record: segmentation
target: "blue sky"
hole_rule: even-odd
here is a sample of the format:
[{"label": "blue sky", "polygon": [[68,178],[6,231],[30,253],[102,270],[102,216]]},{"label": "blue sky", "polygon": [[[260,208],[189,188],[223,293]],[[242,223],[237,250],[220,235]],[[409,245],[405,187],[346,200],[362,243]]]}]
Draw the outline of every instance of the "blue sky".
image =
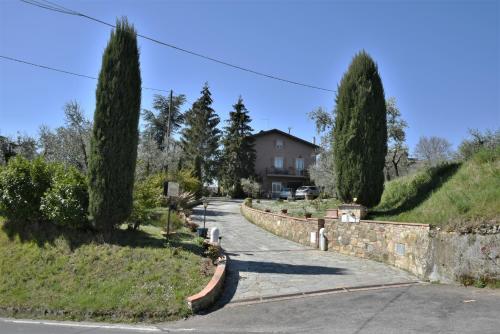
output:
[{"label": "blue sky", "polygon": [[[466,137],[468,128],[493,129],[500,127],[500,5],[498,1],[227,1],[52,1],[109,22],[114,22],[117,17],[126,16],[142,34],[232,63],[290,79],[328,88],[335,89],[355,53],[364,48],[377,61],[387,97],[394,96],[404,118],[409,123],[407,143],[413,149],[420,136],[443,136],[456,146]],[[216,64],[140,39],[142,80],[144,86],[168,89],[187,95],[189,103],[197,98],[204,82],[210,83],[215,109],[224,121],[238,96],[242,95],[251,114],[254,130],[292,127],[292,134],[310,140],[316,135],[313,122],[308,120],[307,113],[319,106],[332,110],[334,106],[334,94],[265,79]],[[103,25],[77,17],[51,12],[13,0],[0,0],[0,54],[97,77],[103,50],[109,37],[110,29]],[[55,128],[63,123],[63,104],[70,100],[78,100],[90,118],[95,106],[96,81],[48,71],[0,59],[0,135],[13,135],[19,131],[35,136],[41,123]],[[150,108],[154,92],[143,89],[142,108]]]}]

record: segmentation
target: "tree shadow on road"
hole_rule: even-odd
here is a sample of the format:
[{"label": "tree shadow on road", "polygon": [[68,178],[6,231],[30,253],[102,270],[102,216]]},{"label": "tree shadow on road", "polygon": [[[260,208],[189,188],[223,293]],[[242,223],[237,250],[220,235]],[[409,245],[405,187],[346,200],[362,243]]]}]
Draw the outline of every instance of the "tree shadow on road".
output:
[{"label": "tree shadow on road", "polygon": [[278,274],[303,275],[342,275],[346,274],[346,269],[342,268],[311,265],[303,265],[287,264],[272,262],[251,261],[233,260],[231,262],[231,266],[241,272],[267,273]]}]

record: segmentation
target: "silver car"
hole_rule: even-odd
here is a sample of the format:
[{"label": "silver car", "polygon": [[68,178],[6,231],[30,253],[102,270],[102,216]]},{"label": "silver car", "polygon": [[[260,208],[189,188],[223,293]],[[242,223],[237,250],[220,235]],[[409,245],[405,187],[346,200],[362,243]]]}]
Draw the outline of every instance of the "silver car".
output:
[{"label": "silver car", "polygon": [[288,188],[283,188],[279,194],[279,198],[282,199],[294,198],[293,197],[293,190]]},{"label": "silver car", "polygon": [[297,189],[295,194],[295,198],[300,199],[305,199],[306,195],[310,196],[315,198],[319,196],[320,192],[319,188],[315,186],[302,186]]}]

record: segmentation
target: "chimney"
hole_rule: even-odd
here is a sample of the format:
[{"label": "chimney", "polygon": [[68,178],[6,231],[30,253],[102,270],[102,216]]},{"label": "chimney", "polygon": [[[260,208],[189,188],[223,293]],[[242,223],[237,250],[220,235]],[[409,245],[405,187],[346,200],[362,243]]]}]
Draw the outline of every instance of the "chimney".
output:
[{"label": "chimney", "polygon": [[314,135],[313,137],[313,144],[317,145],[316,144],[316,139]]},{"label": "chimney", "polygon": [[291,129],[293,128],[289,127],[288,128],[288,134],[291,134]]}]

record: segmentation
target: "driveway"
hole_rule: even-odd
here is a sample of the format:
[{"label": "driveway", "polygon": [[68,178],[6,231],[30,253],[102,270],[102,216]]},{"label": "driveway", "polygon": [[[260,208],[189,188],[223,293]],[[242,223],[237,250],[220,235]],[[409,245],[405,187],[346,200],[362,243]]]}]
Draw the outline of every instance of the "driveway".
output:
[{"label": "driveway", "polygon": [[[346,287],[354,287],[415,282],[419,279],[406,272],[378,262],[339,254],[332,252],[324,252],[289,241],[274,235],[247,221],[240,213],[241,201],[227,200],[211,200],[207,210],[206,224],[209,228],[218,227],[222,238],[222,246],[228,254],[230,258],[228,275],[226,281],[226,287],[220,302],[222,304],[272,298],[287,295],[315,292]],[[203,207],[196,207],[193,212],[193,218],[198,224],[203,224]]]}]

